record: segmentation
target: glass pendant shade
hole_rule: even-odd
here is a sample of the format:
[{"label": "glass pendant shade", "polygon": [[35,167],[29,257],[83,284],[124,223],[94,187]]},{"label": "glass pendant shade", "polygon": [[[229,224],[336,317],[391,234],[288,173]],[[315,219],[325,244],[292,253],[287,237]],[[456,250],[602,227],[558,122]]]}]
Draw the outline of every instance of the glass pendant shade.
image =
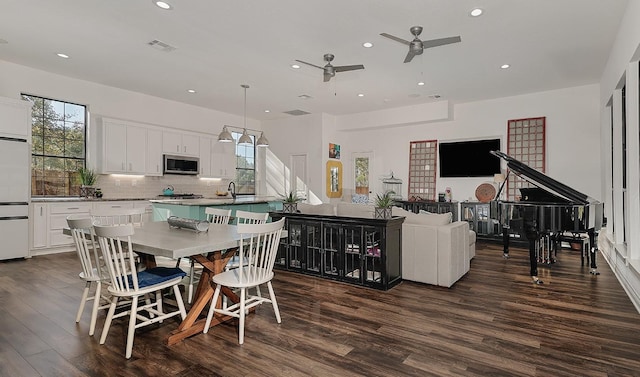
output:
[{"label": "glass pendant shade", "polygon": [[238,141],[239,144],[251,144],[253,143],[251,138],[247,132],[246,127]]},{"label": "glass pendant shade", "polygon": [[222,132],[219,134],[218,138],[218,142],[223,142],[227,143],[229,142],[233,142],[234,140],[231,134],[228,130],[227,126],[225,125],[223,128]]},{"label": "glass pendant shade", "polygon": [[261,134],[257,141],[257,146],[263,147],[267,147],[269,146],[269,142],[267,138],[265,137],[263,132],[261,132]]}]

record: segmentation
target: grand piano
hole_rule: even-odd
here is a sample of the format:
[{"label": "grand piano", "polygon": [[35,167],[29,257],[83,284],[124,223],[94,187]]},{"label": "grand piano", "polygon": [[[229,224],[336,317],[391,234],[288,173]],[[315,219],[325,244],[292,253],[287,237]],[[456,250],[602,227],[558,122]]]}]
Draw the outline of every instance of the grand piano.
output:
[{"label": "grand piano", "polygon": [[537,275],[538,260],[542,260],[539,252],[543,243],[553,239],[557,240],[565,232],[575,234],[587,234],[589,239],[589,246],[590,273],[598,275],[595,257],[597,247],[597,235],[602,226],[603,220],[603,204],[596,200],[555,180],[500,151],[490,151],[494,155],[505,160],[509,169],[508,174],[514,173],[536,187],[520,188],[521,196],[521,201],[503,201],[498,199],[506,181],[502,184],[495,199],[491,203],[491,218],[499,222],[502,227],[503,236],[504,256],[508,259],[509,241],[509,234],[514,232],[522,234],[527,238],[529,244],[530,274],[534,283],[543,284]]}]

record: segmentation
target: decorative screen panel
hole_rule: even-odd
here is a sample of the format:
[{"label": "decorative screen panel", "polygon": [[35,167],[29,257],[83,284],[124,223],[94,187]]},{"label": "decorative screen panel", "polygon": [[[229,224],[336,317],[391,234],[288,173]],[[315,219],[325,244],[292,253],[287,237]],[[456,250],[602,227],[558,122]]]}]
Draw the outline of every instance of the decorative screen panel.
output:
[{"label": "decorative screen panel", "polygon": [[[532,168],[545,174],[546,151],[545,140],[545,131],[546,117],[518,119],[508,121],[507,148],[507,154]],[[514,174],[509,174],[509,178],[507,184],[507,200],[520,200],[520,188],[534,186]]]},{"label": "decorative screen panel", "polygon": [[408,197],[409,200],[413,199],[436,200],[436,188],[437,140],[428,140],[426,141],[418,141],[410,142],[409,180]]}]

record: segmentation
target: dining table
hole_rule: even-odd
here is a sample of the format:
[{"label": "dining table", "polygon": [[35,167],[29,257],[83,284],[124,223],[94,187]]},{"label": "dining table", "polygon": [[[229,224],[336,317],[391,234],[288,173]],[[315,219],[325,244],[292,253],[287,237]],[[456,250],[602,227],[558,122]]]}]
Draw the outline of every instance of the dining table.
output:
[{"label": "dining table", "polygon": [[[177,259],[189,257],[202,266],[203,270],[196,291],[193,303],[178,328],[172,331],[167,339],[167,345],[175,344],[191,336],[203,332],[207,318],[201,318],[202,313],[205,308],[212,300],[215,288],[212,281],[213,276],[224,271],[226,265],[238,250],[242,237],[237,231],[237,226],[222,224],[210,224],[208,231],[198,232],[188,229],[170,227],[166,220],[156,222],[147,222],[134,227],[134,233],[131,237],[132,248],[141,258],[142,262],[148,268],[155,267],[156,263],[155,257],[163,257]],[[239,302],[239,297],[229,288],[223,286],[221,293],[234,303]],[[210,328],[234,317],[217,315],[212,319]],[[215,305],[219,307],[222,303],[222,294]]]}]

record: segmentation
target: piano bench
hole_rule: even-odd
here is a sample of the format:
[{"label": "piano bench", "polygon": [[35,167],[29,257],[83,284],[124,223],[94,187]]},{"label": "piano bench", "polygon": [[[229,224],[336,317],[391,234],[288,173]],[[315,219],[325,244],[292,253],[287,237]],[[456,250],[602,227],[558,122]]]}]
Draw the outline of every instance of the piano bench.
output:
[{"label": "piano bench", "polygon": [[[581,264],[585,265],[584,264],[585,258],[588,266],[589,263],[590,253],[590,240],[588,234],[583,233],[564,232],[560,234],[559,241],[569,243],[572,250],[581,251]],[[578,248],[574,247],[574,245],[578,245]]]}]

